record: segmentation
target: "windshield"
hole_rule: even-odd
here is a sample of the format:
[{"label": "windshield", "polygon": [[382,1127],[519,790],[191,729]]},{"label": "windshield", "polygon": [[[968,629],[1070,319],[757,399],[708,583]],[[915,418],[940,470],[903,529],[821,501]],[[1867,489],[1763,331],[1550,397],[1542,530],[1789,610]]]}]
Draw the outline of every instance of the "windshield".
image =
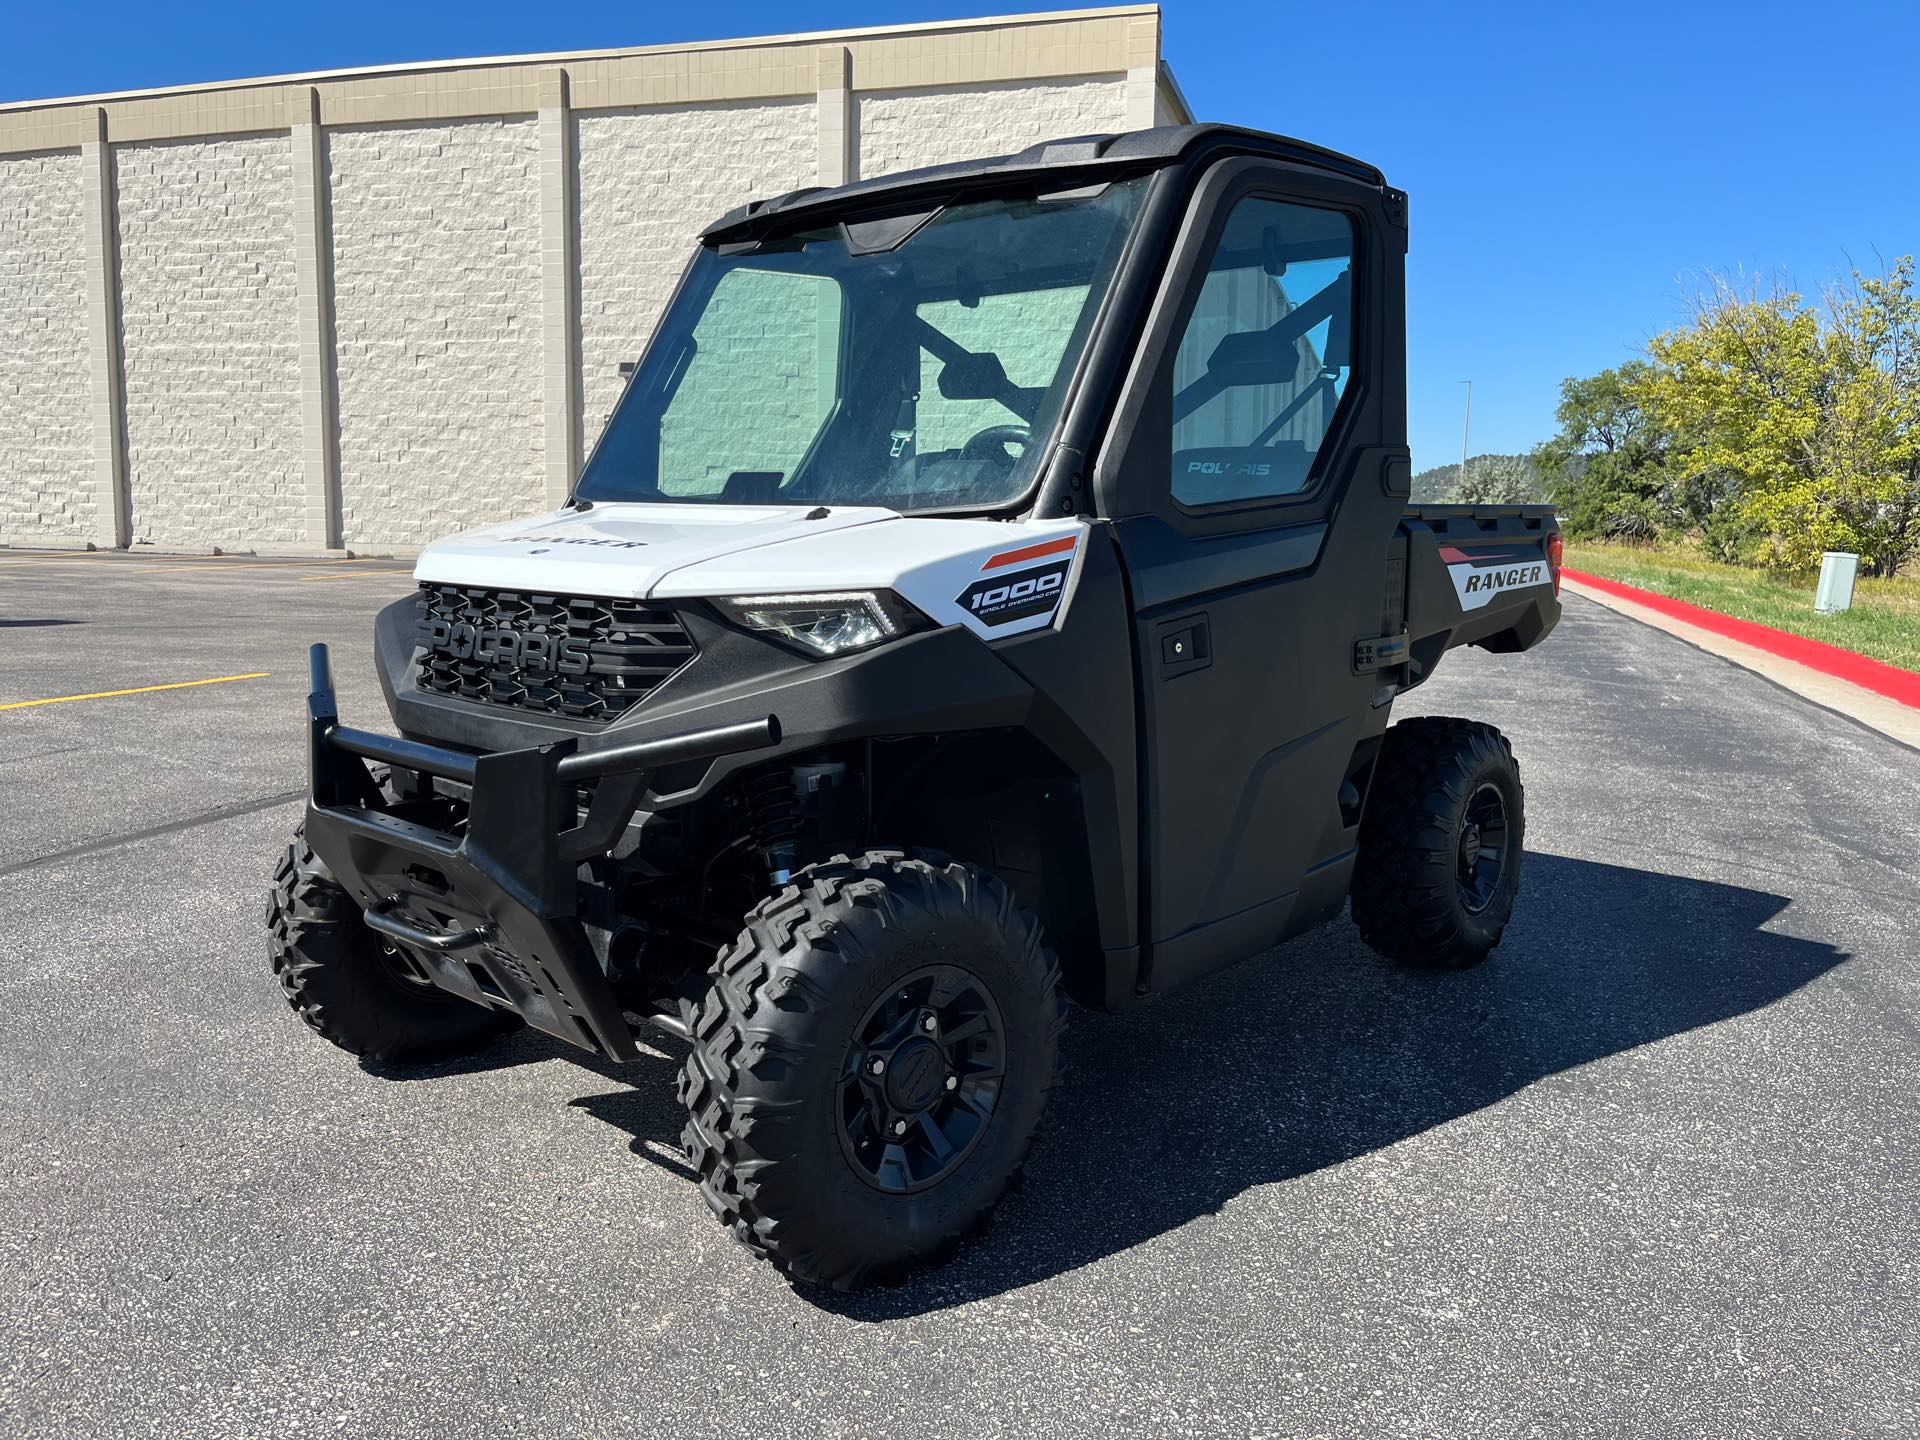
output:
[{"label": "windshield", "polygon": [[582,475],[576,494],[589,500],[882,506],[902,511],[990,507],[1016,499],[1030,486],[1147,181],[1141,178],[1040,198],[1006,198],[812,230],[727,256],[703,248],[680,295],[669,309]]}]

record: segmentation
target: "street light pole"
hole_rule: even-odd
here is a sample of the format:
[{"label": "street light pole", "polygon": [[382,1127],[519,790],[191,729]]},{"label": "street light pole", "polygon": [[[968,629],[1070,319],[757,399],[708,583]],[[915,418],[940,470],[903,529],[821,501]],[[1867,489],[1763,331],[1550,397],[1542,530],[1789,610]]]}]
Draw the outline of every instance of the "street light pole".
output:
[{"label": "street light pole", "polygon": [[1465,413],[1463,420],[1462,452],[1456,488],[1464,488],[1467,476],[1471,411],[1472,383],[1471,379],[1459,382],[1466,387]]}]

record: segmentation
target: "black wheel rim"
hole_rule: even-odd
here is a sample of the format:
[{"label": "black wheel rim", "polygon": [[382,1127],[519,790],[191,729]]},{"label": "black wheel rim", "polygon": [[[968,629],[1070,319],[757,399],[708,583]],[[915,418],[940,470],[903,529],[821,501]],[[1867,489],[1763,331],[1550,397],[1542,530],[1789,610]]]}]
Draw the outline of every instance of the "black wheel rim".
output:
[{"label": "black wheel rim", "polygon": [[888,1194],[910,1194],[941,1182],[968,1157],[988,1128],[1005,1077],[1006,1039],[999,1007],[981,981],[958,966],[938,965],[910,974],[872,1005],[855,1031],[841,1071],[837,1097],[840,1140],[848,1160],[867,1183]]},{"label": "black wheel rim", "polygon": [[1458,840],[1457,873],[1461,898],[1468,911],[1478,913],[1486,908],[1497,892],[1506,867],[1508,843],[1508,823],[1504,796],[1496,784],[1484,783],[1471,796],[1464,812]]}]

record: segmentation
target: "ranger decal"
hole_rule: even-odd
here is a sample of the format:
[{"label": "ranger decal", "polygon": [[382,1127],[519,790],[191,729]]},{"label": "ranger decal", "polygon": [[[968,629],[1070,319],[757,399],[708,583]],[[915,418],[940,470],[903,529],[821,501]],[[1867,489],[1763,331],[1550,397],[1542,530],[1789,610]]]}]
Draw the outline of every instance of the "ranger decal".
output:
[{"label": "ranger decal", "polygon": [[1445,562],[1462,609],[1468,611],[1484,607],[1500,592],[1552,583],[1544,553],[1537,546],[1503,547],[1468,551],[1444,545],[1439,548],[1440,557]]},{"label": "ranger decal", "polygon": [[534,543],[546,545],[560,544],[618,549],[631,549],[646,548],[647,542],[635,540],[623,540],[611,538],[557,534],[532,534],[513,538],[509,543],[519,544]]}]

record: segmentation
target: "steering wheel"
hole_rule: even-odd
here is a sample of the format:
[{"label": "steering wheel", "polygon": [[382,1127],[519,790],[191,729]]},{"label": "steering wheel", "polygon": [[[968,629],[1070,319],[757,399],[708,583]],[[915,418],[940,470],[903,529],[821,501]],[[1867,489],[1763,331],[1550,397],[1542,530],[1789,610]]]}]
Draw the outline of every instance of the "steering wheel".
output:
[{"label": "steering wheel", "polygon": [[1009,454],[1006,447],[1011,444],[1018,444],[1024,447],[1032,442],[1032,428],[1026,424],[1009,423],[990,426],[977,432],[965,441],[960,452],[961,459],[978,462],[992,462],[1010,468],[1015,462],[1015,457]]}]

